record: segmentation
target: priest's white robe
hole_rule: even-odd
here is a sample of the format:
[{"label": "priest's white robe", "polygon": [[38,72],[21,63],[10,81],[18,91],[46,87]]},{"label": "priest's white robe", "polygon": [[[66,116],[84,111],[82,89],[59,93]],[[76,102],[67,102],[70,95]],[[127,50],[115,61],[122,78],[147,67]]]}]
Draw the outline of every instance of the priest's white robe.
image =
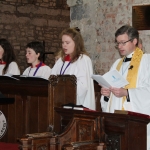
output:
[{"label": "priest's white robe", "polygon": [[[40,67],[39,68],[36,73],[35,76],[36,77],[41,77],[47,79],[50,77],[51,72],[51,68],[49,66],[45,65]],[[23,75],[27,76],[31,76],[29,77],[33,76],[37,68],[38,67],[31,68],[33,67],[30,67],[26,68],[26,69],[23,73]]]},{"label": "priest's white robe", "polygon": [[[9,65],[7,70],[5,74],[16,75],[20,75],[20,71],[16,62],[11,62]],[[3,70],[5,66],[5,64],[0,64],[0,75],[2,75]]]},{"label": "priest's white robe", "polygon": [[67,64],[68,65],[69,62],[67,61],[65,61],[63,68],[62,68],[63,63],[62,59],[60,57],[52,69],[51,75],[60,75],[61,67],[63,72],[66,67],[64,75],[66,74],[71,75],[75,75],[77,79],[77,105],[82,105],[93,110],[95,110],[95,102],[94,87],[93,80],[91,78],[92,73],[93,75],[93,71],[91,59],[87,56],[85,55],[83,55],[79,57],[78,60],[70,64],[66,69]]},{"label": "priest's white robe", "polygon": [[[137,79],[136,88],[128,89],[130,100],[130,102],[125,101],[123,105],[126,111],[127,110],[137,112],[150,115],[150,54],[144,54],[141,60],[141,62],[139,67]],[[122,98],[118,98],[114,95],[111,92],[111,97],[108,102],[104,101],[104,96],[101,97],[101,104],[103,112],[107,112],[114,113],[114,110],[122,110]],[[123,63],[119,71],[121,75],[122,75],[126,78],[128,71],[130,62],[123,62]],[[150,150],[150,122],[147,127],[147,150]],[[111,70],[117,69],[116,68],[121,59],[119,59],[115,61],[116,62],[112,65]]]}]

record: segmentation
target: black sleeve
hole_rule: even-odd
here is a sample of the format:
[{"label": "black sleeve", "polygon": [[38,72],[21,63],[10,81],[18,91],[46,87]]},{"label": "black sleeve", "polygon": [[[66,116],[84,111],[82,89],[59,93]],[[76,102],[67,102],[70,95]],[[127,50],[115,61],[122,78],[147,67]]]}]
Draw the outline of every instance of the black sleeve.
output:
[{"label": "black sleeve", "polygon": [[126,96],[127,102],[130,102],[130,99],[128,89],[127,90],[128,95]]},{"label": "black sleeve", "polygon": [[109,97],[104,96],[104,101],[107,102],[109,101]]}]

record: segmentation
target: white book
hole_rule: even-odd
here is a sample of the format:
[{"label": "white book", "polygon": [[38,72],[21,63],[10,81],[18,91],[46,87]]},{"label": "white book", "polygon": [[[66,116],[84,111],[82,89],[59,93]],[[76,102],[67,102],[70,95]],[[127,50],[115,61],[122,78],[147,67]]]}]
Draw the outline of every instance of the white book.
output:
[{"label": "white book", "polygon": [[77,107],[67,106],[63,106],[63,108],[68,109],[70,109],[81,110],[85,110],[84,109],[83,107]]},{"label": "white book", "polygon": [[96,81],[103,87],[108,88],[113,87],[120,88],[125,86],[129,84],[129,82],[116,70],[112,70],[108,72],[102,76],[100,75],[92,75],[91,77]]}]

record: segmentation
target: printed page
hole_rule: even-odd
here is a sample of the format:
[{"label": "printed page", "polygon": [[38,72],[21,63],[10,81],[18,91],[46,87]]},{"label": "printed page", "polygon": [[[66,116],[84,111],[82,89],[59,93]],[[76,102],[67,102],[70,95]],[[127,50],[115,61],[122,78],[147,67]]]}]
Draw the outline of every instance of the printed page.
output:
[{"label": "printed page", "polygon": [[125,86],[130,83],[116,70],[111,70],[113,71],[110,71],[103,75],[103,78],[113,87],[120,88]]},{"label": "printed page", "polygon": [[113,87],[119,88],[123,87],[128,84],[129,84],[127,80],[116,70],[111,70],[113,71],[110,71],[103,75],[104,76],[98,75],[92,75],[91,77],[98,82],[101,86],[106,88]]}]

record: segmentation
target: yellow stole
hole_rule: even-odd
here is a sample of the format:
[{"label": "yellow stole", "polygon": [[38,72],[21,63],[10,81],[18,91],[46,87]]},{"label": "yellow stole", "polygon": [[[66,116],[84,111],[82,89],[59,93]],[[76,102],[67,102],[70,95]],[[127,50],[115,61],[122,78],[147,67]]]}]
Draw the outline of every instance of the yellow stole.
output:
[{"label": "yellow stole", "polygon": [[[132,66],[132,69],[129,69],[128,72],[126,79],[126,80],[130,83],[123,88],[127,89],[132,88],[136,88],[137,79],[139,66],[140,66],[141,59],[143,55],[143,51],[137,47],[135,50],[130,63],[130,66]],[[123,57],[118,64],[116,68],[118,71],[119,71],[122,65],[123,61],[125,57]],[[124,96],[122,100],[122,110],[124,110],[123,105],[126,99],[126,96]]]}]

